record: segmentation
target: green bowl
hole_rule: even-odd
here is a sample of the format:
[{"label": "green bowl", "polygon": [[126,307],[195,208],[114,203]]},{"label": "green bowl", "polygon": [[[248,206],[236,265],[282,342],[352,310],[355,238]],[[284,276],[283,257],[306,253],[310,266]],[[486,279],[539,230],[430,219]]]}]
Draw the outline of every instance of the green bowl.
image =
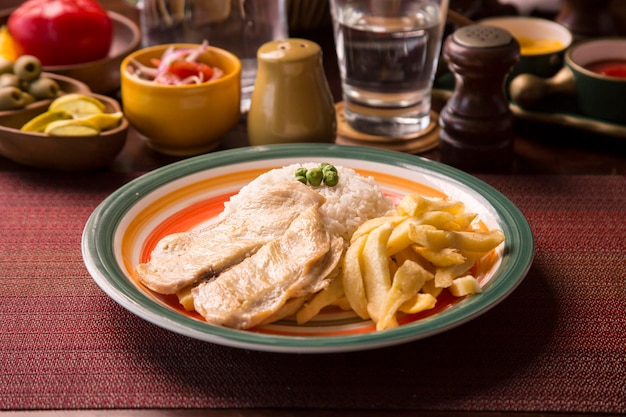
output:
[{"label": "green bowl", "polygon": [[565,63],[574,75],[577,101],[579,109],[585,115],[615,123],[626,124],[626,78],[602,75],[586,68],[591,64],[604,61],[616,60],[623,62],[626,66],[626,37],[608,37],[606,38],[597,38],[581,41],[572,46],[565,55]]}]

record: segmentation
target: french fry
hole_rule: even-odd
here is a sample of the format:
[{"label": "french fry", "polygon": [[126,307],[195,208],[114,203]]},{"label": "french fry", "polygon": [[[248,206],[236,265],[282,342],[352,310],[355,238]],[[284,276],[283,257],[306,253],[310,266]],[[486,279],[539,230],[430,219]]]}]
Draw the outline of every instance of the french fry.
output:
[{"label": "french fry", "polygon": [[405,262],[410,260],[419,264],[428,270],[433,273],[435,268],[425,259],[418,253],[417,253],[410,247],[409,247],[397,253],[394,257],[398,265],[401,265]]},{"label": "french fry", "polygon": [[381,311],[386,294],[391,287],[391,279],[386,248],[388,239],[393,229],[392,222],[387,222],[372,231],[368,236],[363,249],[362,255],[363,279],[367,301],[367,310],[370,316],[375,322],[379,321]]},{"label": "french fry", "polygon": [[456,214],[453,223],[449,224],[446,229],[447,230],[468,231],[470,228],[473,222],[476,218],[478,214],[474,213],[465,212],[463,213]]},{"label": "french fry", "polygon": [[436,287],[444,288],[448,288],[452,283],[454,279],[459,277],[467,273],[472,267],[476,261],[476,257],[467,257],[465,261],[461,264],[436,269],[434,281]]},{"label": "french fry", "polygon": [[392,256],[413,244],[414,242],[410,239],[409,234],[410,225],[413,224],[417,225],[421,224],[420,219],[413,217],[408,217],[394,227],[387,242],[387,255]]},{"label": "french fry", "polygon": [[486,253],[499,245],[504,240],[504,236],[502,232],[498,230],[494,230],[487,232],[464,232],[441,230],[429,225],[411,225],[409,231],[409,238],[419,245],[435,249],[442,249],[452,247],[461,252]]},{"label": "french fry", "polygon": [[428,211],[445,211],[454,214],[463,213],[465,208],[462,202],[445,199],[432,199],[416,194],[407,194],[401,201],[396,209],[400,215],[416,216],[420,213]]},{"label": "french fry", "polygon": [[462,214],[454,214],[444,211],[429,211],[420,213],[413,217],[407,217],[402,221],[396,225],[389,239],[387,247],[388,254],[391,256],[406,248],[415,242],[411,238],[409,232],[411,227],[417,227],[422,225],[426,225],[434,227],[438,229],[462,231],[459,221],[464,222],[466,221]]},{"label": "french fry", "polygon": [[296,312],[296,319],[298,324],[303,324],[309,321],[314,317],[325,307],[335,302],[344,295],[342,280],[338,278],[332,280],[328,286],[314,295],[312,299],[304,303],[304,305]]},{"label": "french fry", "polygon": [[381,226],[385,223],[390,222],[394,227],[408,218],[407,216],[382,216],[384,217],[373,218],[368,220],[361,224],[353,234],[351,238],[351,243],[355,242],[360,236],[367,235],[377,228]]},{"label": "french fry", "polygon": [[447,267],[464,263],[466,258],[454,248],[447,248],[436,250],[431,248],[415,245],[411,245],[410,248],[436,267]]},{"label": "french fry", "polygon": [[407,301],[413,298],[419,291],[426,281],[432,279],[432,274],[424,269],[422,266],[415,262],[409,260],[400,265],[393,278],[393,284],[386,294],[380,312],[380,316],[377,322],[377,330],[382,330],[392,328],[398,326],[396,314],[400,307]]},{"label": "french fry", "polygon": [[424,284],[421,289],[421,293],[428,294],[434,297],[435,298],[437,298],[443,290],[443,288],[441,287],[437,287],[435,284],[435,279],[428,281],[427,280]]},{"label": "french fry", "polygon": [[363,275],[361,265],[361,256],[368,236],[365,234],[355,240],[347,249],[343,261],[342,271],[340,276],[343,286],[345,295],[353,310],[364,320],[370,318],[367,308],[367,301],[363,279]]},{"label": "french fry", "polygon": [[345,294],[330,304],[336,306],[343,310],[347,311],[352,310],[352,308]]},{"label": "french fry", "polygon": [[477,279],[471,275],[468,275],[456,278],[455,278],[449,288],[450,293],[456,297],[460,297],[474,294],[482,291]]},{"label": "french fry", "polygon": [[[437,297],[429,293],[425,293],[419,292],[411,298],[406,301],[400,306],[399,311],[409,314],[416,314],[420,312],[434,308],[437,302]],[[425,285],[429,282],[434,282],[432,281],[427,281]]]}]

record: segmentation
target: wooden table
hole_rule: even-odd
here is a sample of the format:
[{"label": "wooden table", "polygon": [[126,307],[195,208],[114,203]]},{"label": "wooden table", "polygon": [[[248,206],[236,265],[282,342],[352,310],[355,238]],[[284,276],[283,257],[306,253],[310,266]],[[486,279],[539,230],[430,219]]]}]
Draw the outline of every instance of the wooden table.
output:
[{"label": "wooden table", "polygon": [[[171,416],[262,417],[305,416],[514,416],[519,417],[621,415],[626,412],[626,332],[625,248],[626,138],[606,136],[564,126],[518,121],[515,130],[515,162],[510,171],[498,174],[472,173],[505,193],[526,214],[535,234],[537,249],[534,265],[520,288],[491,313],[448,333],[404,346],[351,355],[295,356],[265,355],[197,343],[157,329],[121,309],[94,286],[82,264],[78,247],[82,224],[98,202],[117,187],[144,173],[178,160],[150,150],[135,131],[131,131],[126,146],[108,170],[74,175],[40,172],[0,157],[0,277],[11,295],[3,299],[0,352],[0,378],[6,390],[0,390],[0,408],[9,416]],[[294,34],[321,43],[325,67],[334,97],[340,101],[341,93],[330,27]],[[450,369],[425,366],[433,385],[419,380],[422,361],[411,356],[435,351],[456,352],[477,361],[466,367],[456,353]],[[67,389],[75,396],[47,381],[52,393],[40,392],[14,406],[12,401],[43,378],[65,380],[66,368],[80,375]],[[263,396],[277,390],[299,402],[275,402],[227,388],[242,379]],[[223,138],[222,150],[247,146],[245,120]],[[187,379],[194,394],[179,403],[166,395],[172,384],[183,384]],[[102,0],[111,9],[136,18],[136,11],[120,0]],[[180,360],[182,372],[167,358],[143,345],[146,339]],[[206,354],[211,366],[183,365],[199,352]],[[99,386],[108,374],[122,385],[117,404],[114,385]],[[413,386],[388,385],[393,377],[420,381]],[[221,371],[209,377],[184,372],[199,369],[210,372],[213,366]],[[20,344],[26,331],[38,343],[34,347]],[[29,320],[43,321],[42,335],[33,336],[37,326],[29,326]],[[160,387],[133,386],[133,380],[164,384]],[[74,317],[73,310],[94,317],[90,322]],[[397,402],[384,402],[387,386],[402,392],[387,392]],[[253,368],[249,376],[238,364],[247,360]],[[420,155],[438,161],[437,148]],[[42,284],[50,287],[42,293],[55,296],[38,296]],[[354,391],[341,385],[348,382],[358,384]],[[420,392],[429,394],[431,398],[416,399]],[[203,402],[212,390],[220,394]],[[367,374],[370,367],[380,374]],[[446,103],[437,101],[436,110]]]}]

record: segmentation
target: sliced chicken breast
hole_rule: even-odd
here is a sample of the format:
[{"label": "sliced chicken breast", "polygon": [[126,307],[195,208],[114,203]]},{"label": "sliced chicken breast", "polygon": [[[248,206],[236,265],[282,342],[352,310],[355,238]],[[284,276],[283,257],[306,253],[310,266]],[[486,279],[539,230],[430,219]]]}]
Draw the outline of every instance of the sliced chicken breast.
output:
[{"label": "sliced chicken breast", "polygon": [[262,189],[252,197],[238,200],[236,209],[212,225],[199,231],[174,234],[163,238],[155,247],[148,262],[137,266],[136,271],[141,282],[149,288],[161,294],[173,294],[186,287],[204,279],[219,275],[222,271],[240,262],[254,253],[267,243],[283,235],[295,219],[312,206],[316,209],[326,200],[321,195],[298,181],[290,181]]},{"label": "sliced chicken breast", "polygon": [[211,323],[233,328],[244,329],[256,326],[281,309],[288,300],[304,296],[322,289],[327,283],[327,278],[336,267],[343,251],[343,238],[330,238],[316,207],[311,207],[298,216],[282,236],[264,245],[253,255],[220,274],[217,278],[200,284],[192,290],[195,310]]}]

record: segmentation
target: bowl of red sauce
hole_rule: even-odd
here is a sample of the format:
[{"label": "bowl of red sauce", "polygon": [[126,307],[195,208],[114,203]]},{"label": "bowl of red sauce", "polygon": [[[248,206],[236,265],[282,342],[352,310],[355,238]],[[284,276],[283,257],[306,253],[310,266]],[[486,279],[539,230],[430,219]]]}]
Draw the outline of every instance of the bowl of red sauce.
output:
[{"label": "bowl of red sauce", "polygon": [[582,113],[595,118],[626,125],[626,37],[607,37],[605,38],[596,38],[580,41],[569,48],[565,55],[565,62],[574,75],[576,94],[579,109]]}]

